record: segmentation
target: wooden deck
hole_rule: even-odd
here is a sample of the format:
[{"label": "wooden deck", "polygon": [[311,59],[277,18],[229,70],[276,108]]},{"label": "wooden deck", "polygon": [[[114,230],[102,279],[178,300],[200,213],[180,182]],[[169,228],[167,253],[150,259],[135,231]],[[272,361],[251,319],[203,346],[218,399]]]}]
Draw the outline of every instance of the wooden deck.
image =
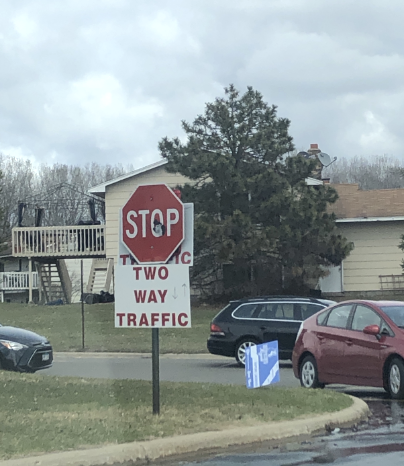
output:
[{"label": "wooden deck", "polygon": [[104,237],[105,229],[105,225],[81,225],[79,226],[47,227],[17,227],[12,229],[12,256],[17,257],[46,258],[64,258],[105,257],[105,242]]}]

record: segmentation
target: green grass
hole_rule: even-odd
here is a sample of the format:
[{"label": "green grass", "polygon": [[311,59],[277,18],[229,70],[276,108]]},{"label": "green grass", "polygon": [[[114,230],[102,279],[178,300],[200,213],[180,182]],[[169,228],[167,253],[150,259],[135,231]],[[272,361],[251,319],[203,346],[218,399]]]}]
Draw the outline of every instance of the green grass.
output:
[{"label": "green grass", "polygon": [[[82,351],[82,329],[81,304],[57,306],[32,306],[21,304],[0,303],[0,323],[4,325],[11,325],[28,329],[45,336],[50,340],[55,351]],[[85,335],[85,350],[99,352],[151,352],[151,329],[122,329],[114,328],[114,311],[113,304],[96,304],[84,306]],[[192,310],[192,327],[185,329],[160,329],[160,353],[206,353],[206,341],[209,335],[209,323],[219,309],[200,307]]]},{"label": "green grass", "polygon": [[340,410],[351,405],[351,399],[342,394],[327,390],[281,389],[274,386],[249,391],[243,386],[222,386],[214,384],[180,383],[160,382],[161,416],[152,415],[152,387],[150,382],[129,380],[111,380],[53,377],[37,374],[24,374],[0,372],[0,382],[2,389],[0,393],[0,432],[1,438],[0,459],[54,451],[62,451],[100,445],[121,443],[241,426],[256,425],[261,422],[286,420]]},{"label": "green grass", "polygon": [[[0,459],[54,451],[62,451],[98,445],[121,443],[232,427],[254,425],[258,423],[291,419],[339,410],[349,406],[352,400],[336,392],[269,387],[256,390],[248,390],[242,386],[222,386],[214,384],[179,383],[160,382],[161,415],[152,415],[152,382],[129,380],[105,380],[46,376],[41,374],[24,374],[0,372],[0,401],[2,408],[0,412]],[[35,306],[1,303],[0,308],[0,323],[32,330],[49,338],[55,351],[81,351],[81,305],[51,306]],[[85,351],[151,352],[151,329],[115,329],[113,304],[85,305]],[[160,329],[160,353],[206,353],[206,340],[209,334],[209,324],[218,309],[200,307],[192,310],[192,329]]]}]

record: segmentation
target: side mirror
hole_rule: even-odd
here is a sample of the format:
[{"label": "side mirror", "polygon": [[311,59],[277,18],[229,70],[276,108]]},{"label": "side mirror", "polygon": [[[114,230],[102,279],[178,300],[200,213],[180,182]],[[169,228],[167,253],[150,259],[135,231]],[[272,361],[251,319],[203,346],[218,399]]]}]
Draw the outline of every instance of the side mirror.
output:
[{"label": "side mirror", "polygon": [[377,325],[368,325],[363,329],[363,333],[370,335],[376,336],[377,337],[380,333],[380,327]]}]

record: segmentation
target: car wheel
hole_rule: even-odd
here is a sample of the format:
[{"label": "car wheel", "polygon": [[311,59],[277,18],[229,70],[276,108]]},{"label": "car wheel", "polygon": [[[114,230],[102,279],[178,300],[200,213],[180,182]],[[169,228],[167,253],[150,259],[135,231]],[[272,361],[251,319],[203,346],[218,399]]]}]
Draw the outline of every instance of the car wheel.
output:
[{"label": "car wheel", "polygon": [[251,338],[247,339],[245,339],[240,341],[237,345],[235,353],[235,356],[236,360],[240,366],[245,367],[246,349],[252,346],[254,346],[258,344],[258,343],[255,339]]},{"label": "car wheel", "polygon": [[402,360],[398,358],[394,358],[391,362],[389,367],[388,374],[388,380],[387,384],[388,386],[388,391],[391,397],[395,399],[404,399],[404,364]]},{"label": "car wheel", "polygon": [[317,365],[315,360],[313,356],[309,355],[304,358],[300,366],[300,382],[302,387],[309,388],[324,388],[324,384],[319,383]]}]

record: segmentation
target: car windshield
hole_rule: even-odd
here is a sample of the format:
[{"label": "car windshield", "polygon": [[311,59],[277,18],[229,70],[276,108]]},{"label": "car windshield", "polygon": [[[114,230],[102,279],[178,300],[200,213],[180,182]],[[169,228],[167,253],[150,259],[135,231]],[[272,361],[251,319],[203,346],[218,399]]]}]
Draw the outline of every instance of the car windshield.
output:
[{"label": "car windshield", "polygon": [[398,327],[403,328],[404,328],[404,306],[384,306],[380,308],[385,312],[385,313]]}]

